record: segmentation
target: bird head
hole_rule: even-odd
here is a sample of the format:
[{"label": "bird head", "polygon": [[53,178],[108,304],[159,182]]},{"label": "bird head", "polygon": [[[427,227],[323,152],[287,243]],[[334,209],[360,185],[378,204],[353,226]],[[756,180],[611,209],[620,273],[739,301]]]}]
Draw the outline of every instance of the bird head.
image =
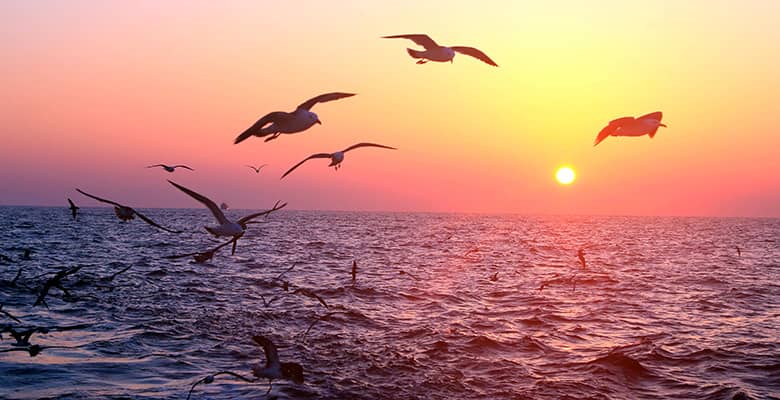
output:
[{"label": "bird head", "polygon": [[317,123],[317,124],[321,124],[321,122],[316,113],[310,112],[309,111],[309,116],[311,120],[312,124]]}]

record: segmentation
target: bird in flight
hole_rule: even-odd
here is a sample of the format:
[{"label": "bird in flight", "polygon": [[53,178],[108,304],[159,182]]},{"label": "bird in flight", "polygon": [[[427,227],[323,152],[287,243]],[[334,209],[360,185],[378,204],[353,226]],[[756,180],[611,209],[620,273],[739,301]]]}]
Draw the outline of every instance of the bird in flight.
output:
[{"label": "bird in flight", "polygon": [[189,167],[190,166],[182,165],[173,165],[171,166],[163,164],[157,164],[155,165],[151,165],[146,167],[146,168],[150,168],[161,167],[166,171],[170,173],[174,172],[176,168],[184,168],[193,171],[195,170]]},{"label": "bird in flight", "polygon": [[101,202],[113,205],[116,216],[123,222],[134,219],[137,216],[146,223],[162,230],[172,233],[180,233],[182,232],[173,230],[163,227],[147,217],[130,207],[122,205],[116,202],[98,197],[87,193],[79,189],[75,189],[80,193],[86,196]]},{"label": "bird in flight", "polygon": [[342,161],[343,161],[345,153],[351,150],[363,147],[375,147],[396,150],[396,148],[378,144],[368,143],[358,143],[343,150],[332,153],[321,153],[313,154],[295,165],[282,175],[281,179],[288,175],[294,170],[307,161],[311,159],[323,158],[327,158],[331,160],[331,163],[327,166],[331,166],[338,170]]},{"label": "bird in flight", "polygon": [[317,104],[354,96],[354,93],[333,92],[314,97],[302,103],[292,112],[275,111],[267,114],[261,118],[254,124],[235,139],[234,144],[237,144],[253,136],[261,137],[270,136],[264,140],[267,142],[276,138],[282,134],[292,134],[304,131],[308,129],[316,123],[321,125],[321,122],[316,114],[310,111],[313,106]]},{"label": "bird in flight", "polygon": [[70,198],[68,198],[69,206],[69,208],[72,214],[72,216],[74,220],[76,219],[79,208],[79,207],[76,206]]},{"label": "bird in flight", "polygon": [[266,363],[264,367],[256,366],[252,368],[254,375],[259,378],[265,378],[269,379],[269,384],[275,379],[287,379],[299,384],[304,383],[303,368],[300,364],[288,362],[281,362],[278,353],[277,348],[271,340],[261,335],[257,335],[252,338],[257,344],[263,347],[266,359]]},{"label": "bird in flight", "polygon": [[269,164],[263,164],[257,167],[250,165],[245,165],[248,167],[255,171],[255,172],[259,174],[261,169]]},{"label": "bird in flight", "polygon": [[[217,206],[215,202],[203,195],[169,180],[168,182],[186,194],[190,196],[208,208],[212,213],[219,225],[215,226],[208,226],[204,227],[207,231],[216,237],[225,236],[239,237],[244,234],[248,224],[254,219],[271,213],[285,207],[287,203],[280,204],[277,202],[272,209],[247,215],[234,222],[228,220],[221,209]],[[235,252],[237,238],[233,243],[233,255]]]},{"label": "bird in flight", "polygon": [[585,259],[584,254],[584,249],[580,248],[582,249],[579,249],[577,255],[580,261],[583,268],[584,269],[586,269],[587,268]]},{"label": "bird in flight", "polygon": [[661,122],[663,116],[662,112],[658,111],[641,116],[637,118],[631,117],[623,117],[612,120],[609,124],[600,131],[594,143],[594,147],[610,136],[631,136],[635,137],[647,135],[651,138],[654,137],[659,127],[668,127]]},{"label": "bird in flight", "polygon": [[465,54],[478,59],[492,66],[499,67],[494,61],[483,52],[478,49],[472,47],[458,46],[442,46],[438,44],[426,34],[404,34],[400,35],[383,36],[382,38],[401,38],[411,40],[425,49],[421,51],[407,48],[408,54],[413,58],[418,59],[417,64],[424,64],[429,61],[444,62],[448,61],[452,63],[456,53]]}]

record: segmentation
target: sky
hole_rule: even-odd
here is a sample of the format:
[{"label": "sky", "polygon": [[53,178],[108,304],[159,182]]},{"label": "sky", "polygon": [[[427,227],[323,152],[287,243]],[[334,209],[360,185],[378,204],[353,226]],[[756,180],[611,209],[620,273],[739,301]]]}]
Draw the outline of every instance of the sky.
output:
[{"label": "sky", "polygon": [[[169,178],[234,208],[267,208],[277,200],[288,201],[290,209],[473,212],[537,214],[780,216],[780,39],[780,1],[451,1],[240,1],[218,2],[176,1],[6,1],[0,2],[0,205],[66,205],[67,196],[84,207],[98,204],[74,192],[76,188],[135,207],[200,207],[196,202],[164,181]],[[290,111],[306,99],[331,91],[354,92],[357,96],[314,106],[323,124],[267,143],[256,137],[234,146],[232,139],[269,111]],[[452,62],[417,65],[404,51],[414,43],[380,36],[424,32],[441,44],[479,47],[501,66],[495,68],[462,54]],[[653,138],[608,138],[596,147],[592,144],[599,130],[614,118],[663,111],[665,127]],[[281,181],[281,173],[310,154],[336,151],[358,142],[377,142],[399,150],[363,149],[348,153],[339,171],[326,167],[327,160],[312,160]],[[559,185],[553,176],[560,165],[571,165],[578,175],[572,185]],[[144,167],[156,163],[189,164],[195,171],[178,170],[172,174]],[[270,164],[257,175],[244,164]]]}]

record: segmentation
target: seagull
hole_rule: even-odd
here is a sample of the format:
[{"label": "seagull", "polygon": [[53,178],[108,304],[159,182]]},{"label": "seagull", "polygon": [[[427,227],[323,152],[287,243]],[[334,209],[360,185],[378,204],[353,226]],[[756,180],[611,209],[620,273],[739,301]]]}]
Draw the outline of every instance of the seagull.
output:
[{"label": "seagull", "polygon": [[583,249],[579,249],[577,255],[582,265],[583,269],[585,269],[587,268],[585,259],[584,255],[584,251]]},{"label": "seagull", "polygon": [[257,167],[250,165],[245,165],[248,167],[252,169],[257,173],[259,174],[261,169],[269,164],[263,164]]},{"label": "seagull", "polygon": [[661,122],[663,116],[662,112],[658,111],[641,116],[637,118],[631,117],[624,117],[615,119],[609,122],[609,124],[600,131],[594,143],[594,147],[609,136],[640,136],[649,135],[650,139],[654,137],[659,127],[668,127]]},{"label": "seagull", "polygon": [[339,169],[340,165],[344,158],[345,153],[351,150],[362,147],[375,147],[396,150],[398,149],[395,148],[378,144],[368,143],[358,143],[343,150],[332,153],[319,153],[311,155],[294,166],[282,175],[281,179],[289,174],[298,167],[310,159],[323,158],[328,158],[332,161],[328,166],[333,166],[337,170]]},{"label": "seagull", "polygon": [[175,165],[171,166],[163,164],[157,164],[155,165],[151,165],[146,167],[146,168],[150,168],[161,167],[166,171],[170,173],[174,172],[176,168],[184,168],[193,171],[195,170],[189,167],[190,166],[182,165]]},{"label": "seagull", "polygon": [[46,303],[45,298],[48,294],[49,290],[53,287],[60,289],[66,296],[69,296],[69,291],[62,286],[62,280],[66,278],[70,275],[77,273],[82,267],[80,266],[64,269],[56,273],[55,276],[46,281],[43,286],[40,293],[33,305],[34,307],[40,304],[44,304],[48,309],[48,304]]},{"label": "seagull", "polygon": [[[300,384],[304,383],[303,368],[300,364],[294,363],[280,362],[278,352],[276,347],[271,340],[261,335],[257,335],[252,338],[255,342],[263,347],[266,359],[266,363],[264,367],[257,366],[252,368],[254,375],[259,378],[265,378],[269,379],[269,385],[275,379],[286,379],[291,380],[295,383]],[[271,388],[269,386],[269,393]]]},{"label": "seagull", "polygon": [[0,350],[0,352],[23,351],[27,351],[31,357],[35,357],[42,351],[45,349],[50,349],[55,348],[66,349],[75,348],[70,346],[43,346],[35,344],[25,347],[17,347],[8,349]]},{"label": "seagull", "polygon": [[240,239],[242,235],[237,235],[239,236],[235,236],[228,241],[212,249],[203,252],[199,252],[168,256],[163,258],[170,259],[175,259],[193,256],[195,262],[201,264],[211,260],[217,251],[226,246]]},{"label": "seagull", "polygon": [[162,230],[172,233],[180,233],[182,232],[173,230],[163,227],[147,217],[130,207],[122,205],[118,203],[89,194],[79,189],[75,189],[80,193],[86,196],[101,202],[113,205],[116,216],[122,221],[126,221],[134,219],[137,216],[146,223]]},{"label": "seagull", "polygon": [[229,375],[242,380],[251,383],[255,381],[244,377],[236,373],[229,371],[221,371],[216,373],[209,375],[195,382],[192,386],[188,394],[187,399],[189,400],[193,391],[197,385],[201,384],[201,383],[205,384],[209,384],[214,382],[215,377],[222,375]]},{"label": "seagull", "polygon": [[313,106],[317,104],[354,96],[354,93],[333,92],[314,97],[302,103],[292,112],[275,111],[267,114],[261,118],[253,125],[241,134],[235,139],[234,144],[238,144],[252,136],[264,137],[270,135],[265,141],[267,142],[276,138],[282,134],[291,134],[301,132],[308,129],[316,123],[321,125],[321,122],[316,114],[310,111]]},{"label": "seagull", "polygon": [[70,198],[68,198],[69,206],[70,211],[71,209],[72,216],[74,220],[76,219],[78,210],[79,210],[79,207],[76,206]]},{"label": "seagull", "polygon": [[17,331],[9,326],[5,326],[0,333],[10,333],[12,337],[16,340],[15,346],[30,346],[29,338],[35,333],[38,332],[45,334],[49,332],[47,328],[32,328],[22,331]]},{"label": "seagull", "polygon": [[[211,211],[219,225],[215,226],[208,226],[204,227],[207,231],[216,237],[225,236],[231,236],[235,237],[243,235],[247,228],[247,224],[253,219],[262,216],[266,215],[285,207],[287,203],[280,205],[278,201],[272,209],[261,212],[251,214],[241,218],[235,222],[229,221],[225,216],[222,210],[217,206],[215,202],[204,196],[187,188],[177,184],[169,179],[168,182],[204,205]],[[234,254],[237,240],[233,242],[233,252]]]},{"label": "seagull", "polygon": [[401,35],[384,36],[381,38],[401,38],[411,40],[418,45],[422,46],[425,50],[421,51],[407,48],[407,51],[412,58],[419,59],[416,64],[424,64],[429,61],[444,62],[448,61],[452,63],[456,52],[468,55],[478,59],[492,66],[498,67],[498,65],[483,52],[473,47],[454,46],[448,47],[439,45],[427,35],[423,34],[405,34]]}]

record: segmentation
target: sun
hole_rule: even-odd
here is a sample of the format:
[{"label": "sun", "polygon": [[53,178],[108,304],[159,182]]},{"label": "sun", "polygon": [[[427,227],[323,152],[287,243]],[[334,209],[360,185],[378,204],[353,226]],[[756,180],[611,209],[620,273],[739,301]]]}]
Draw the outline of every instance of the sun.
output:
[{"label": "sun", "polygon": [[574,182],[576,175],[572,168],[567,166],[563,166],[558,169],[555,174],[555,178],[559,183],[564,185],[568,185]]}]

